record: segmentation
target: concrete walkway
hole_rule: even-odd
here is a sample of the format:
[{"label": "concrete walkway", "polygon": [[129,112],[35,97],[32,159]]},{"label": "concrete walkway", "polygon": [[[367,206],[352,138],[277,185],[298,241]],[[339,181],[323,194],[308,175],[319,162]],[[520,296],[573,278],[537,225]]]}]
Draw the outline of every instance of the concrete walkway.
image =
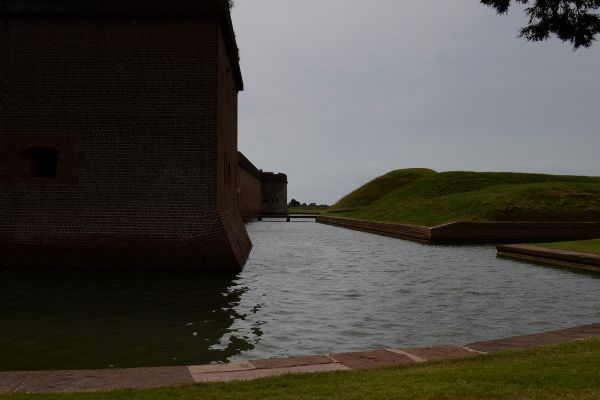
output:
[{"label": "concrete walkway", "polygon": [[506,350],[517,350],[600,336],[600,324],[590,325],[539,334],[473,343],[462,346],[440,346],[400,349],[389,349],[372,351],[277,359],[261,360],[223,364],[199,366],[126,369],[65,371],[11,372],[0,372],[0,393],[57,393],[99,391],[106,391],[131,388],[138,389],[191,384],[201,382],[217,382],[254,379],[288,374],[339,371],[416,363],[443,359],[462,358]]}]

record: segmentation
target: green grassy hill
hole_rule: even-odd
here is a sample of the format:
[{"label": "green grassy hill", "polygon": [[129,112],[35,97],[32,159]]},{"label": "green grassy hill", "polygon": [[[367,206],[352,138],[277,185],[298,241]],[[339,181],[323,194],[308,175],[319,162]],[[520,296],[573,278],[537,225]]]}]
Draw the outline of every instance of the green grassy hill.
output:
[{"label": "green grassy hill", "polygon": [[343,198],[327,211],[325,215],[430,226],[457,221],[600,221],[600,177],[565,176],[521,173],[437,172],[426,169],[405,169],[391,172],[370,182]]}]

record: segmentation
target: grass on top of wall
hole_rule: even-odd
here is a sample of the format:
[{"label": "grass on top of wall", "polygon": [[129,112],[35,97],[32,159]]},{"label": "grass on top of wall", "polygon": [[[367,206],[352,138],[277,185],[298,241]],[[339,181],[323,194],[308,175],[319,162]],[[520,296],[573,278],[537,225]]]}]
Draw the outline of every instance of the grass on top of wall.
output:
[{"label": "grass on top of wall", "polygon": [[237,399],[241,400],[268,399],[438,399],[600,399],[600,339],[591,339],[531,350],[516,352],[507,352],[452,361],[443,361],[417,365],[358,371],[302,375],[291,375],[248,382],[204,384],[183,387],[136,391],[132,390],[101,393],[67,395],[63,394],[37,395],[31,394],[0,396],[1,400],[148,400]]},{"label": "grass on top of wall", "polygon": [[600,221],[600,177],[571,176],[519,173],[485,172],[446,172],[440,173],[427,169],[404,169],[391,172],[368,183],[343,198],[323,215],[428,226],[433,226],[455,221]]},{"label": "grass on top of wall", "polygon": [[565,242],[549,243],[539,244],[539,246],[555,249],[561,250],[565,250],[600,255],[600,239],[593,239],[595,240],[573,241]]}]

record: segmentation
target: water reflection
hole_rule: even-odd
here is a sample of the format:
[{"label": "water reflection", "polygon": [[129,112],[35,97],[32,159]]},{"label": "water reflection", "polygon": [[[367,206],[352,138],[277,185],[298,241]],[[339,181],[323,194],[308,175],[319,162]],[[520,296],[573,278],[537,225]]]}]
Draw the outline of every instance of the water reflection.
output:
[{"label": "water reflection", "polygon": [[[154,272],[143,273],[137,272],[122,273],[61,271],[31,271],[25,272],[5,271],[0,273],[0,370],[24,370],[98,368],[197,364],[224,361],[238,354],[252,350],[254,346],[245,338],[229,331],[234,320],[243,320],[246,316],[236,311],[242,294],[248,289],[235,283],[236,276],[210,275],[187,272],[158,273]],[[261,335],[258,330],[252,335]]]},{"label": "water reflection", "polygon": [[263,223],[247,225],[255,247],[244,271],[235,277],[186,272],[86,272],[60,271],[0,272],[0,370],[95,368],[203,364],[213,362],[363,350],[375,348],[407,347],[437,344],[459,344],[600,322],[600,275],[580,274],[496,257],[494,246],[430,246],[312,223]]}]

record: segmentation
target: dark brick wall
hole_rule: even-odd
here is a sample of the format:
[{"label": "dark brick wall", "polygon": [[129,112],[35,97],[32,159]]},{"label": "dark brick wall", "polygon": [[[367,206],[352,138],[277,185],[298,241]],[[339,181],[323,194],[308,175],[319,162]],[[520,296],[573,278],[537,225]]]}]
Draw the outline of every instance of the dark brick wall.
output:
[{"label": "dark brick wall", "polygon": [[252,245],[241,216],[238,201],[238,169],[237,126],[237,103],[238,89],[232,67],[232,63],[227,50],[225,39],[219,29],[218,52],[218,111],[217,175],[217,195],[219,217],[226,233],[229,246],[233,251],[238,264],[243,264],[248,256]]},{"label": "dark brick wall", "polygon": [[288,214],[287,188],[287,176],[284,174],[277,174],[266,172],[262,173],[262,210],[263,214]]},{"label": "dark brick wall", "polygon": [[243,217],[262,215],[262,172],[240,152],[238,152],[238,199],[240,210]]},{"label": "dark brick wall", "polygon": [[[0,15],[0,215],[0,264],[16,266],[191,268],[240,268],[251,246],[236,208],[232,209],[233,192],[221,195],[218,158],[227,147],[235,166],[235,91],[231,80],[221,86],[224,53],[219,17],[177,18],[144,18],[122,17],[85,18],[57,16],[47,17]],[[57,178],[20,177],[20,150],[34,146],[49,146],[61,151]],[[223,111],[223,100],[229,104],[227,111]]]},{"label": "dark brick wall", "polygon": [[261,198],[262,200],[261,189],[262,183],[257,177],[249,172],[245,169],[240,167],[238,175],[239,197],[239,205],[242,216],[254,216],[261,215],[262,211],[262,205]]}]

